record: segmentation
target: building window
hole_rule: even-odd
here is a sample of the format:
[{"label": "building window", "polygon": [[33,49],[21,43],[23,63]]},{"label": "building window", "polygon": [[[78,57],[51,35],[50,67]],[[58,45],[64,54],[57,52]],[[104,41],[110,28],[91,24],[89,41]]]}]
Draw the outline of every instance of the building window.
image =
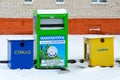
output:
[{"label": "building window", "polygon": [[27,4],[32,4],[33,2],[33,0],[24,0],[24,3]]},{"label": "building window", "polygon": [[92,3],[96,3],[100,4],[103,3],[107,3],[107,0],[92,0]]},{"label": "building window", "polygon": [[64,0],[56,0],[56,4],[64,4]]}]

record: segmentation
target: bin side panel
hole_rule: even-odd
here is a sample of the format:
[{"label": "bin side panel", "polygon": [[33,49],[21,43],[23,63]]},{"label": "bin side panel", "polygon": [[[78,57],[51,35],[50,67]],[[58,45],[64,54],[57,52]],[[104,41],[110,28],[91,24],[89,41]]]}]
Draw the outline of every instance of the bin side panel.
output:
[{"label": "bin side panel", "polygon": [[9,53],[11,56],[10,61],[9,59],[11,66],[10,68],[13,69],[17,68],[24,69],[28,69],[33,67],[33,41],[32,40],[30,41],[23,41],[24,43],[24,47],[23,47],[20,45],[22,41],[18,40],[20,41],[12,41],[10,42],[11,44],[10,48],[11,50],[10,49],[11,53]]},{"label": "bin side panel", "polygon": [[114,47],[113,49],[114,45],[113,42],[113,38],[104,38],[105,41],[103,42],[100,41],[100,38],[95,38],[97,39],[93,39],[89,42],[91,43],[90,48],[91,46],[90,50],[91,48],[91,54],[90,52],[91,57],[90,55],[91,64],[89,65],[94,66],[114,66]]}]

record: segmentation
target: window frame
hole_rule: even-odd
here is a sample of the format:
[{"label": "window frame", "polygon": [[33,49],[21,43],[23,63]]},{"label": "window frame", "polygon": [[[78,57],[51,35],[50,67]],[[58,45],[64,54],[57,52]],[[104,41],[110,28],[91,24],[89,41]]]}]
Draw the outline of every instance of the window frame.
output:
[{"label": "window frame", "polygon": [[65,4],[65,0],[62,1],[64,2],[57,2],[57,0],[55,0],[56,4]]},{"label": "window frame", "polygon": [[105,1],[107,2],[102,2],[99,0],[96,1],[98,2],[94,2],[91,0],[91,4],[108,4],[107,0]]},{"label": "window frame", "polygon": [[24,4],[33,4],[33,0],[29,1],[24,0]]}]

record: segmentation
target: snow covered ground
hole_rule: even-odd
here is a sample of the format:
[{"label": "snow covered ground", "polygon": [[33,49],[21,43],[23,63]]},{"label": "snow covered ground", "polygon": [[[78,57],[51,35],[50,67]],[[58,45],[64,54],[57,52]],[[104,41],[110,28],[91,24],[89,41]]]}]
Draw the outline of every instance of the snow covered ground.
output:
[{"label": "snow covered ground", "polygon": [[[8,68],[7,64],[0,64],[0,79],[3,80],[120,80],[120,68],[118,64],[115,64],[115,66],[111,68],[109,67],[102,67],[96,66],[98,67],[93,67],[89,68],[87,63],[80,63],[78,62],[74,64],[69,64],[69,68],[68,66],[69,71],[66,72],[58,70],[39,70],[34,68],[30,69],[24,69],[22,70],[18,69],[12,70]],[[83,37],[88,36],[90,37],[95,36],[100,36],[98,35],[69,35],[69,39],[68,52],[69,52],[68,57],[70,59],[78,59],[83,58],[84,49],[83,48]],[[7,60],[7,40],[13,38],[33,38],[33,36],[31,35],[0,35],[0,46],[1,44],[0,51],[0,60]],[[120,57],[120,39],[120,35],[113,35],[114,37],[114,58]]]}]

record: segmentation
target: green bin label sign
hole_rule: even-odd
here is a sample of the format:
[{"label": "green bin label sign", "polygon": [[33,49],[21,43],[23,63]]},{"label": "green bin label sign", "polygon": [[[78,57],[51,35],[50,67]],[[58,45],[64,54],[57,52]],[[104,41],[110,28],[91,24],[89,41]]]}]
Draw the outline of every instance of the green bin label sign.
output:
[{"label": "green bin label sign", "polygon": [[40,36],[40,52],[41,66],[45,66],[43,67],[48,66],[64,66],[65,64],[65,36]]}]

